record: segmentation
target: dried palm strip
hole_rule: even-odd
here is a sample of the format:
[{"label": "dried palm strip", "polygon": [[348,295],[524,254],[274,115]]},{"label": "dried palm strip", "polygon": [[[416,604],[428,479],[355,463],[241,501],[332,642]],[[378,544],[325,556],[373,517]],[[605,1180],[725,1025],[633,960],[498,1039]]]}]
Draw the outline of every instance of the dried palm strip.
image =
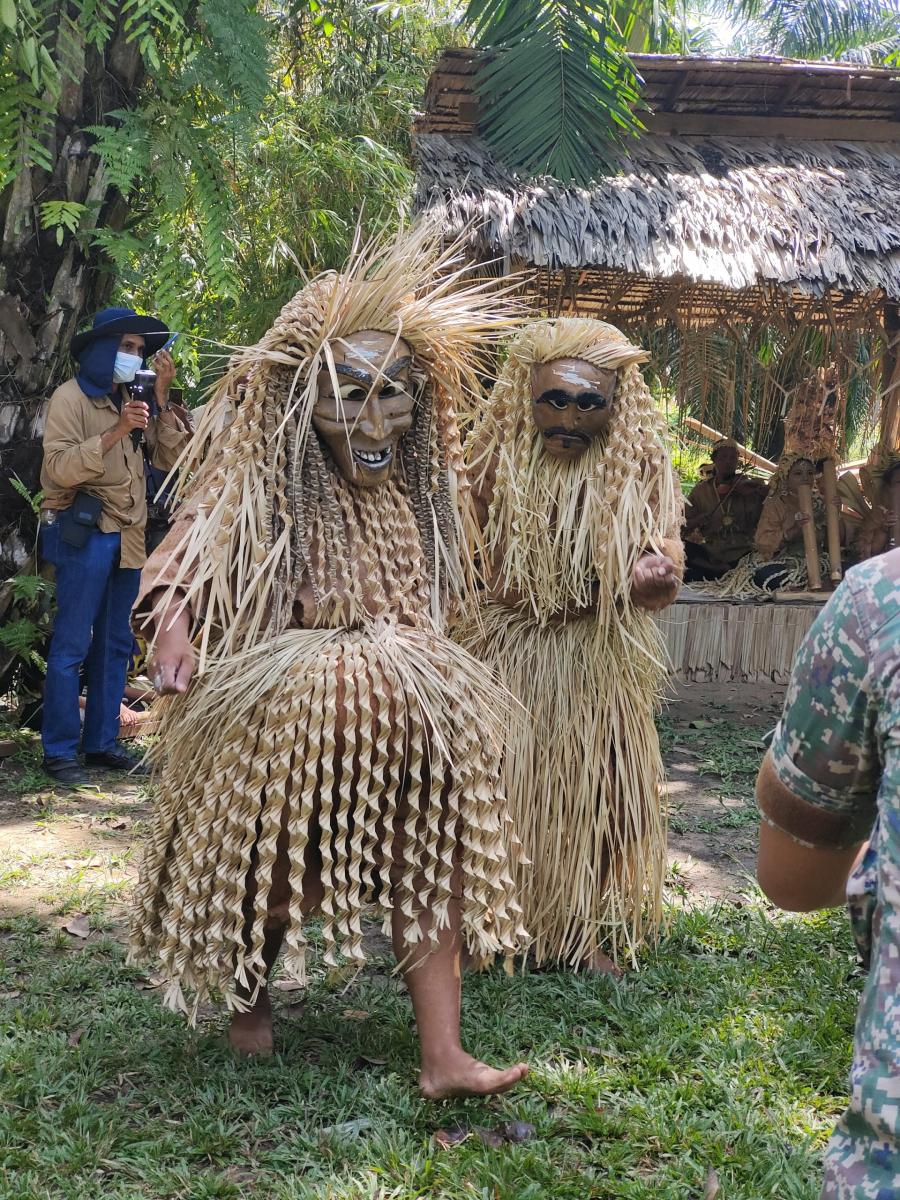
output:
[{"label": "dried palm strip", "polygon": [[[439,910],[427,932],[431,940],[444,913],[454,866],[462,866],[463,921],[472,954],[513,953],[522,939],[520,910],[506,898],[511,886],[506,842],[507,820],[497,786],[498,741],[503,729],[503,703],[482,669],[457,646],[427,632],[386,623],[378,631],[292,630],[263,647],[213,662],[197,682],[191,702],[168,705],[162,739],[169,750],[156,820],[166,828],[154,831],[154,843],[166,848],[149,861],[141,887],[157,920],[141,921],[138,947],[155,958],[170,980],[166,1002],[195,1016],[198,1002],[215,990],[231,1008],[246,1008],[265,976],[262,948],[277,857],[286,850],[291,863],[288,960],[295,977],[303,978],[302,862],[309,839],[316,836],[322,861],[325,952],[330,962],[363,960],[360,911],[364,880],[361,852],[381,841],[376,823],[404,822],[403,867],[394,904],[401,904],[410,948],[422,935],[418,916],[433,900]],[[463,813],[462,849],[456,859],[453,840],[441,836],[442,822]],[[382,903],[393,854],[390,844],[384,848]],[[226,693],[236,700],[224,722],[222,699]],[[216,857],[203,842],[216,837],[223,843]],[[493,716],[475,727],[470,714],[482,711]],[[413,786],[404,789],[401,763],[407,763]],[[372,699],[384,721],[372,719]]]},{"label": "dried palm strip", "polygon": [[605,630],[591,615],[542,626],[527,613],[491,604],[477,620],[455,631],[460,641],[496,673],[522,705],[529,719],[510,724],[502,781],[528,866],[521,869],[519,894],[524,898],[524,922],[533,937],[537,961],[563,961],[575,967],[600,949],[633,961],[640,944],[659,925],[664,874],[665,820],[661,802],[662,769],[653,717],[665,674],[661,642],[650,618],[640,613]]}]

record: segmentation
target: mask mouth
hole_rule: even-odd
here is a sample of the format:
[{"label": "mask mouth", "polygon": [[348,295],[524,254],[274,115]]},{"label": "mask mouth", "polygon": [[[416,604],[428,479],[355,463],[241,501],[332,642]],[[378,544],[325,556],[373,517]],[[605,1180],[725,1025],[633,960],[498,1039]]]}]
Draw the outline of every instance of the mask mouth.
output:
[{"label": "mask mouth", "polygon": [[587,436],[578,431],[567,430],[562,428],[552,428],[542,432],[545,439],[557,438],[569,441],[574,441],[587,445],[591,442]]},{"label": "mask mouth", "polygon": [[393,449],[389,445],[376,450],[352,450],[353,462],[365,470],[376,471],[382,469],[390,463],[393,457]]}]

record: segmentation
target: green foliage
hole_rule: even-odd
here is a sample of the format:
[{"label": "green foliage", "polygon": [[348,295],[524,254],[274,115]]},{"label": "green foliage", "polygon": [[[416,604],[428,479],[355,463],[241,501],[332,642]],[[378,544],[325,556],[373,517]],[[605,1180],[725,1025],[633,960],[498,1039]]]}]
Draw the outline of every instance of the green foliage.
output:
[{"label": "green foliage", "polygon": [[62,245],[65,232],[75,233],[88,206],[80,203],[67,201],[47,201],[40,205],[41,226],[45,229],[55,229],[58,244]]},{"label": "green foliage", "polygon": [[[218,370],[222,351],[202,351],[203,340],[231,344],[255,340],[267,327],[280,307],[302,284],[306,274],[343,263],[358,221],[367,229],[397,220],[407,205],[413,182],[409,161],[409,127],[435,56],[452,38],[449,3],[368,4],[363,0],[337,0],[328,4],[297,0],[277,25],[268,26],[266,94],[254,122],[213,118],[209,100],[189,128],[161,95],[121,122],[126,150],[113,135],[101,140],[105,161],[135,198],[153,197],[118,239],[98,234],[120,265],[120,297],[140,309],[157,312],[184,335],[177,352],[189,383],[201,384]],[[196,58],[185,73],[205,96]],[[223,46],[238,50],[245,39],[221,38]]]},{"label": "green foliage", "polygon": [[52,596],[54,588],[49,580],[39,575],[29,574],[21,574],[11,578],[8,582],[15,602],[23,601],[29,604],[36,602],[41,595]]},{"label": "green foliage", "polygon": [[46,634],[46,628],[26,617],[22,617],[12,621],[7,621],[0,629],[0,646],[11,655],[43,670],[45,669],[45,663],[37,648],[42,645]]},{"label": "green foliage", "polygon": [[488,52],[478,75],[482,133],[500,159],[530,175],[548,174],[584,185],[610,165],[611,149],[622,142],[624,135],[637,133],[642,126],[632,111],[638,97],[638,80],[625,51],[628,23],[639,6],[584,0],[469,0],[465,17],[473,26],[476,43]]},{"label": "green foliage", "polygon": [[[345,988],[329,980],[311,923],[310,987],[303,993],[275,994],[277,1056],[240,1061],[227,1049],[221,1013],[202,1008],[197,1029],[161,1006],[159,989],[125,959],[119,942],[96,931],[120,898],[86,882],[66,894],[63,872],[48,898],[60,909],[72,898],[92,911],[92,936],[84,944],[31,916],[7,920],[1,940],[0,1005],[7,1034],[0,1047],[5,1093],[0,1191],[9,1196],[38,1196],[51,1178],[57,1200],[132,1200],[137,1196],[246,1200],[494,1200],[681,1200],[710,1194],[711,1177],[729,1200],[814,1200],[819,1190],[821,1149],[845,1101],[850,1045],[859,981],[844,913],[777,916],[756,901],[677,909],[659,946],[624,982],[568,972],[466,973],[462,1022],[467,1043],[490,1062],[529,1058],[532,1070],[523,1086],[500,1098],[422,1102],[415,1089],[417,1053],[408,1000],[383,951]],[[508,1121],[528,1123],[530,1134],[521,1144],[492,1145],[477,1134]],[[433,1139],[437,1129],[472,1131],[461,1144],[442,1149]]]},{"label": "green foliage", "polygon": [[719,0],[713,8],[727,17],[741,21],[736,40],[736,49],[745,54],[774,54],[803,59],[829,59],[891,64],[900,63],[900,3],[896,0],[739,0],[735,3]]},{"label": "green foliage", "polygon": [[29,506],[36,516],[40,511],[43,494],[42,490],[32,494],[18,475],[12,474],[9,479],[9,483],[14,490]]}]

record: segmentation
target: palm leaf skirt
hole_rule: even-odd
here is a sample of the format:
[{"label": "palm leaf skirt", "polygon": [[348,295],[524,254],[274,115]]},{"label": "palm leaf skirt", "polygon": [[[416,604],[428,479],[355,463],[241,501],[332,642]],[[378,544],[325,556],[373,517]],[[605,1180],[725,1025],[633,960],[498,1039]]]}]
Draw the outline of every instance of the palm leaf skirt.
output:
[{"label": "palm leaf skirt", "polygon": [[[434,941],[447,920],[451,894],[460,894],[463,938],[473,956],[515,952],[524,936],[513,888],[509,820],[499,788],[503,704],[478,665],[455,644],[432,632],[386,624],[378,632],[292,629],[265,646],[211,664],[186,696],[166,701],[157,754],[158,801],[135,901],[132,937],[133,957],[148,960],[167,977],[166,1004],[191,1013],[211,993],[236,1009],[246,1008],[266,976],[262,952],[276,858],[286,853],[290,882],[284,964],[287,977],[304,981],[306,951],[302,907],[304,859],[312,848],[321,863],[326,963],[364,961],[360,915],[373,898],[387,911],[400,904],[410,948],[425,936]],[[428,911],[425,935],[416,918]]]},{"label": "palm leaf skirt", "polygon": [[637,612],[607,628],[591,616],[541,625],[526,613],[491,604],[473,621],[453,634],[506,685],[523,706],[522,718],[510,724],[502,783],[522,850],[517,884],[537,962],[558,961],[577,967],[598,950],[633,961],[639,944],[661,924],[665,856],[666,824],[662,798],[663,768],[653,716],[665,677],[662,641],[649,616]]}]

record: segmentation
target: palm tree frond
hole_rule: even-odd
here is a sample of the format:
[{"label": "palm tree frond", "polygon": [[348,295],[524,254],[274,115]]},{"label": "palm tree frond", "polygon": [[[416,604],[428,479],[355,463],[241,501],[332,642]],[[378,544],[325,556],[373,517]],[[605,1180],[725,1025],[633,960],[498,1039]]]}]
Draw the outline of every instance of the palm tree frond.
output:
[{"label": "palm tree frond", "polygon": [[501,161],[530,175],[548,175],[585,185],[610,166],[611,150],[627,135],[637,133],[642,128],[632,109],[638,98],[638,79],[623,49],[638,4],[609,0],[470,0],[466,15],[473,27],[477,44],[487,52],[477,80],[482,113],[481,132]]}]

